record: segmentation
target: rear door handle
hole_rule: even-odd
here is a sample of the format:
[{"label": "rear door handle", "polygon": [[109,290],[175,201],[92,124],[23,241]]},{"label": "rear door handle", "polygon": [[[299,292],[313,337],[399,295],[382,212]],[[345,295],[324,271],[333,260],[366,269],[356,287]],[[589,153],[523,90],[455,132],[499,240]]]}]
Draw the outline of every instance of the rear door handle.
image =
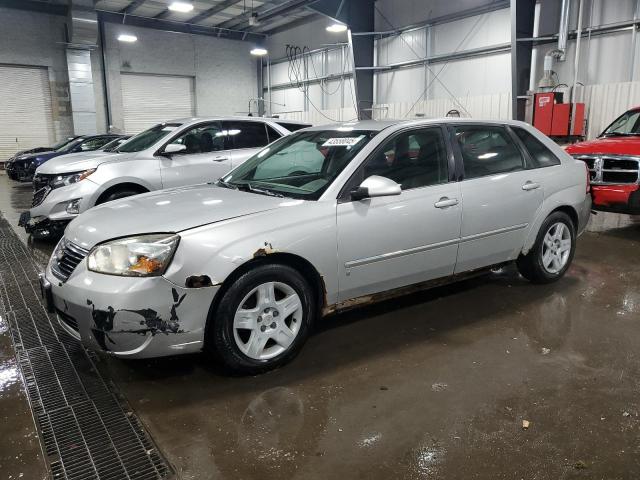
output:
[{"label": "rear door handle", "polygon": [[540,184],[535,182],[527,181],[522,187],[523,190],[528,191],[538,189],[540,186]]},{"label": "rear door handle", "polygon": [[448,197],[442,197],[439,201],[434,204],[435,208],[439,208],[441,209],[450,207],[454,206],[458,204],[458,200],[457,198],[453,198],[449,199]]},{"label": "rear door handle", "polygon": [[217,156],[213,158],[213,161],[219,162],[228,160],[230,158],[226,156]]}]

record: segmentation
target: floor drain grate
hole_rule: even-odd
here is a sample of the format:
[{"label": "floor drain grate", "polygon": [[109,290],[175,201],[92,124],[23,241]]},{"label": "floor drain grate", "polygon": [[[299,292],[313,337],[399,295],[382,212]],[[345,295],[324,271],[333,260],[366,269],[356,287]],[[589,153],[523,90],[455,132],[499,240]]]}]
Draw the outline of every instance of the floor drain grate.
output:
[{"label": "floor drain grate", "polygon": [[73,480],[96,479],[150,480],[170,477],[173,473],[137,418],[120,402],[112,389],[102,377],[93,360],[94,356],[61,329],[55,318],[47,313],[40,299],[37,278],[38,270],[35,260],[13,232],[7,222],[0,215],[0,314],[7,318],[18,361],[52,478]]}]

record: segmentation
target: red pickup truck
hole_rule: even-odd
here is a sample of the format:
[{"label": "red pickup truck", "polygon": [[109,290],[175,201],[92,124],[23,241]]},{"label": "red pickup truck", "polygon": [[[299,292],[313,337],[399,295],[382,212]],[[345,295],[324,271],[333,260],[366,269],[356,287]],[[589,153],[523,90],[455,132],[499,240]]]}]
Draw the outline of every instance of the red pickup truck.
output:
[{"label": "red pickup truck", "polygon": [[593,208],[597,210],[640,215],[640,105],[626,112],[609,125],[597,139],[571,145],[565,150],[575,158],[585,161],[589,169],[593,196]]}]

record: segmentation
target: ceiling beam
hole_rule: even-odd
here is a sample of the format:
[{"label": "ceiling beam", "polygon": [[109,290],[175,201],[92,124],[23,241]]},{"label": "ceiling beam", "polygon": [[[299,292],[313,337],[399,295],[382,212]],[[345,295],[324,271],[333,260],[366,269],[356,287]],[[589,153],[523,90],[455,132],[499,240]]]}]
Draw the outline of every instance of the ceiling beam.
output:
[{"label": "ceiling beam", "polygon": [[319,0],[288,0],[274,7],[258,9],[251,11],[247,11],[233,19],[221,23],[215,26],[227,28],[240,26],[241,25],[247,25],[252,13],[258,13],[258,21],[266,21],[274,17],[284,15],[303,8]]},{"label": "ceiling beam", "polygon": [[317,20],[322,17],[320,14],[314,13],[309,15],[275,27],[264,30],[260,30],[260,33],[267,35],[274,35],[288,30],[294,28],[305,25],[312,22]]},{"label": "ceiling beam", "polygon": [[206,26],[193,24],[165,19],[158,19],[133,15],[127,15],[122,13],[100,10],[98,13],[98,20],[111,23],[122,24],[171,32],[184,33],[219,37],[237,40],[245,40],[251,42],[259,42],[264,40],[265,35],[261,33],[244,31],[240,30]]},{"label": "ceiling beam", "polygon": [[66,5],[62,5],[40,2],[42,1],[22,0],[0,0],[0,7],[9,8],[57,15],[67,15],[68,10]]},{"label": "ceiling beam", "polygon": [[190,23],[199,23],[209,18],[238,3],[241,0],[225,0],[220,3],[196,15],[187,21]]},{"label": "ceiling beam", "polygon": [[126,14],[130,14],[132,13],[139,7],[143,4],[145,0],[133,0],[129,5],[120,11],[120,13]]}]

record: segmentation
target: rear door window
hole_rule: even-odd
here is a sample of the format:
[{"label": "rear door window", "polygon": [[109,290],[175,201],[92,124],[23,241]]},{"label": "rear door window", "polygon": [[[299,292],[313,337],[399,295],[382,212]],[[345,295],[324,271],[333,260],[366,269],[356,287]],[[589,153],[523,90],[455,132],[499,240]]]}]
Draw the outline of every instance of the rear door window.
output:
[{"label": "rear door window", "polygon": [[232,149],[258,148],[268,145],[269,141],[265,124],[261,122],[234,121],[223,122],[223,126],[232,143]]},{"label": "rear door window", "polygon": [[516,171],[524,169],[524,161],[519,149],[505,129],[500,126],[491,126],[462,125],[454,127],[455,137],[463,159],[465,179],[469,179]]},{"label": "rear door window", "polygon": [[560,160],[543,144],[530,133],[524,129],[516,127],[511,127],[523,144],[530,155],[532,163],[531,168],[539,168],[557,165],[560,165]]}]

